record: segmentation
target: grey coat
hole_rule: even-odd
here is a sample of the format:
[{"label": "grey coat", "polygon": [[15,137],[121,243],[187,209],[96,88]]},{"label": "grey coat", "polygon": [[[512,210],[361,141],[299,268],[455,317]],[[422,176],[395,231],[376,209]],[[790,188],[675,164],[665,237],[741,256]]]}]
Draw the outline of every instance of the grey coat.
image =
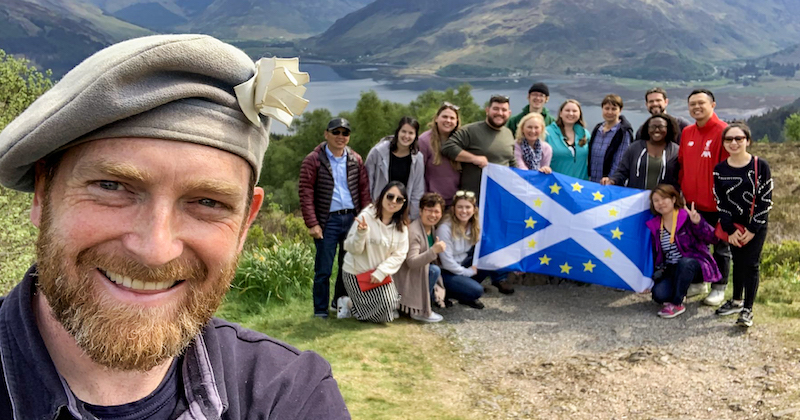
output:
[{"label": "grey coat", "polygon": [[[373,202],[378,198],[384,187],[389,183],[390,141],[391,137],[384,137],[370,150],[365,163],[369,180],[370,191]],[[406,186],[409,202],[409,216],[412,221],[419,217],[419,202],[425,191],[424,172],[424,158],[422,153],[418,152],[412,155],[412,163],[408,183]]]}]

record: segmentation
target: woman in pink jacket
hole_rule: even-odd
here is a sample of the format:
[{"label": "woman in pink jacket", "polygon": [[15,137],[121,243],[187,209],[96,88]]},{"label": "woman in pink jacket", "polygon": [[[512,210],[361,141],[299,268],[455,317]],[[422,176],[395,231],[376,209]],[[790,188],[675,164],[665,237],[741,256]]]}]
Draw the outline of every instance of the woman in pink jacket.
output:
[{"label": "woman in pink jacket", "polygon": [[517,142],[515,145],[515,159],[517,168],[529,170],[537,170],[546,174],[551,173],[550,163],[552,156],[552,148],[544,139],[546,134],[543,116],[538,113],[529,113],[521,119],[516,132]]}]

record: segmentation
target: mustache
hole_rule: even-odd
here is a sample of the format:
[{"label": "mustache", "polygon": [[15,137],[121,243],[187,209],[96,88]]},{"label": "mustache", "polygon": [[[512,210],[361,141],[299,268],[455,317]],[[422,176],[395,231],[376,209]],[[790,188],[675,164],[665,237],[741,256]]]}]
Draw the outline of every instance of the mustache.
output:
[{"label": "mustache", "polygon": [[147,283],[155,283],[167,281],[200,281],[207,277],[208,269],[202,262],[196,259],[176,259],[158,267],[150,267],[123,255],[110,255],[102,253],[94,248],[90,248],[79,253],[76,259],[79,266],[86,267],[95,266],[106,272],[110,272]]}]

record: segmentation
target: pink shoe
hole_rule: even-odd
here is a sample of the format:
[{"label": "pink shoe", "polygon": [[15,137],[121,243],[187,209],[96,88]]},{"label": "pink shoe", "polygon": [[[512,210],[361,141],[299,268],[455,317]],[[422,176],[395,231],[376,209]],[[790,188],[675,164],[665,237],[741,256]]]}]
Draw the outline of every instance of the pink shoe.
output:
[{"label": "pink shoe", "polygon": [[673,318],[685,312],[686,309],[684,305],[675,305],[671,303],[667,303],[658,313],[658,316],[667,319]]}]

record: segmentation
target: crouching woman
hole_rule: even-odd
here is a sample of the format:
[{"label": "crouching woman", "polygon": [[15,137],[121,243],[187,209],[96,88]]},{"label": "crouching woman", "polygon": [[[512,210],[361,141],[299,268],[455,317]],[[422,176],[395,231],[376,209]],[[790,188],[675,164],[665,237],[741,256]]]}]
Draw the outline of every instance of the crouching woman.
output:
[{"label": "crouching woman", "polygon": [[692,205],[692,209],[686,209],[684,200],[673,186],[668,184],[660,184],[650,193],[651,211],[657,216],[645,223],[650,230],[655,256],[656,272],[653,277],[655,284],[652,289],[653,300],[664,305],[657,315],[663,318],[673,318],[683,313],[685,309],[683,302],[690,284],[694,282],[715,282],[721,280],[721,274],[708,248],[709,244],[716,242],[714,230],[700,215]]},{"label": "crouching woman", "polygon": [[357,217],[350,230],[344,243],[345,255],[343,267],[343,282],[349,297],[341,297],[337,306],[347,308],[337,314],[341,318],[352,316],[361,321],[369,321],[379,323],[393,321],[396,317],[400,297],[393,281],[365,291],[360,288],[357,275],[371,272],[370,281],[374,285],[383,282],[387,276],[392,276],[398,271],[405,260],[408,250],[408,202],[405,186],[397,181],[391,181],[385,186],[375,202],[364,209]]},{"label": "crouching woman", "polygon": [[438,292],[440,306],[444,306],[444,287],[441,277],[441,268],[434,263],[437,259],[439,254],[446,249],[445,243],[436,236],[436,227],[442,217],[445,202],[442,196],[437,193],[425,193],[419,202],[420,217],[409,225],[409,248],[407,258],[395,277],[397,288],[401,296],[400,309],[411,316],[414,320],[425,322],[439,322],[444,318],[431,309],[432,303],[438,300],[434,293],[435,288]]}]

